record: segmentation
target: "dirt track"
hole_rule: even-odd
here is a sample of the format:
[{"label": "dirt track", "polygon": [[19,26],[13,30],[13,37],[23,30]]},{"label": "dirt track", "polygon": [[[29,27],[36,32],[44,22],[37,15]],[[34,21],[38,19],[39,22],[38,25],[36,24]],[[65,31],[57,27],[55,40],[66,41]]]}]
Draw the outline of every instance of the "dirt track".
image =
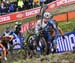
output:
[{"label": "dirt track", "polygon": [[74,59],[75,53],[64,53],[62,54],[51,54],[47,56],[42,56],[39,58],[35,58],[35,57],[31,59],[21,60],[20,60],[16,62],[12,62],[15,63],[75,63],[75,57]]}]

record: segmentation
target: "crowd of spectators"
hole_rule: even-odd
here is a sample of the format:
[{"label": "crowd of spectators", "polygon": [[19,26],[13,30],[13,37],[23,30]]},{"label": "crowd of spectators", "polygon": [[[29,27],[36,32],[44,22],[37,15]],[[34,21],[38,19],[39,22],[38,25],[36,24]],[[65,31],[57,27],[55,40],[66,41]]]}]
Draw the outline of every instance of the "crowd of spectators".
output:
[{"label": "crowd of spectators", "polygon": [[[0,15],[4,15],[8,13],[19,11],[26,10],[40,6],[40,3],[44,0],[13,0],[11,3],[11,0],[1,0],[0,3]],[[51,2],[56,0],[48,0],[45,2],[46,4]]]}]

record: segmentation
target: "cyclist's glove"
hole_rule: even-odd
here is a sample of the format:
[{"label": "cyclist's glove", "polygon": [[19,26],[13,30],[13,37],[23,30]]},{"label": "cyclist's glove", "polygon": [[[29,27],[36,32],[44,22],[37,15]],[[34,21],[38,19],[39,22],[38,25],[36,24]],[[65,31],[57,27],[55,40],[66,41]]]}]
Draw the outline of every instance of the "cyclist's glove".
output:
[{"label": "cyclist's glove", "polygon": [[62,38],[65,39],[64,35],[62,35]]}]

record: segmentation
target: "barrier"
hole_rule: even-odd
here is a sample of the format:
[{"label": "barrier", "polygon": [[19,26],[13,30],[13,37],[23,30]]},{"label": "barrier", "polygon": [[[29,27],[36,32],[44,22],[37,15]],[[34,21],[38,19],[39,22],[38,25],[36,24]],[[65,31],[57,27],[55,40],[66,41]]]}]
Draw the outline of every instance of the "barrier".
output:
[{"label": "barrier", "polygon": [[[65,39],[64,39],[60,36],[58,37],[56,41],[57,41],[57,51],[56,49],[57,53],[69,51],[74,51],[75,49],[75,32],[69,32],[64,35]],[[14,50],[15,49],[22,48],[20,47],[22,46],[19,45],[15,46]],[[16,43],[14,39],[14,43],[13,41],[14,44],[18,43],[22,44],[21,43],[18,39]],[[38,51],[41,50],[40,48]]]},{"label": "barrier", "polygon": [[75,32],[71,32],[67,33],[63,36],[65,36],[65,39],[64,39],[61,37],[60,36],[57,40],[57,52],[60,52],[71,51],[75,50],[74,47],[75,49]]},{"label": "barrier", "polygon": [[[71,51],[75,51],[75,32],[68,32],[70,33],[66,33],[65,36],[64,34],[65,38],[64,40],[61,36],[58,37],[56,41],[57,41],[57,47],[56,52],[58,53]],[[36,49],[39,51],[37,52],[41,52],[41,49],[40,48]]]},{"label": "barrier", "polygon": [[54,19],[59,22],[64,21],[66,21],[70,19],[75,18],[75,11],[71,11],[73,12],[68,12],[61,14],[54,16]]}]

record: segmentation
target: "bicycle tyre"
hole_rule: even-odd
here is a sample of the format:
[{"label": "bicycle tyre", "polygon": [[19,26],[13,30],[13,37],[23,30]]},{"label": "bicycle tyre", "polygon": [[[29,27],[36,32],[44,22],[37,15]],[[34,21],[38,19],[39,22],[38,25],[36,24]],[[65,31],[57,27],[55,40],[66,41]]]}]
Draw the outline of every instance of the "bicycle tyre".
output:
[{"label": "bicycle tyre", "polygon": [[[43,51],[42,55],[46,55],[47,51],[47,44],[45,39],[44,38],[43,36],[42,39],[44,43],[45,47],[44,45],[44,53]],[[27,42],[29,41],[29,37],[33,35],[37,35],[35,34],[32,34],[28,35],[28,36],[26,40],[28,46],[29,43]],[[38,44],[37,43],[37,45],[38,45]],[[36,52],[36,54],[37,54],[37,53]]]}]

